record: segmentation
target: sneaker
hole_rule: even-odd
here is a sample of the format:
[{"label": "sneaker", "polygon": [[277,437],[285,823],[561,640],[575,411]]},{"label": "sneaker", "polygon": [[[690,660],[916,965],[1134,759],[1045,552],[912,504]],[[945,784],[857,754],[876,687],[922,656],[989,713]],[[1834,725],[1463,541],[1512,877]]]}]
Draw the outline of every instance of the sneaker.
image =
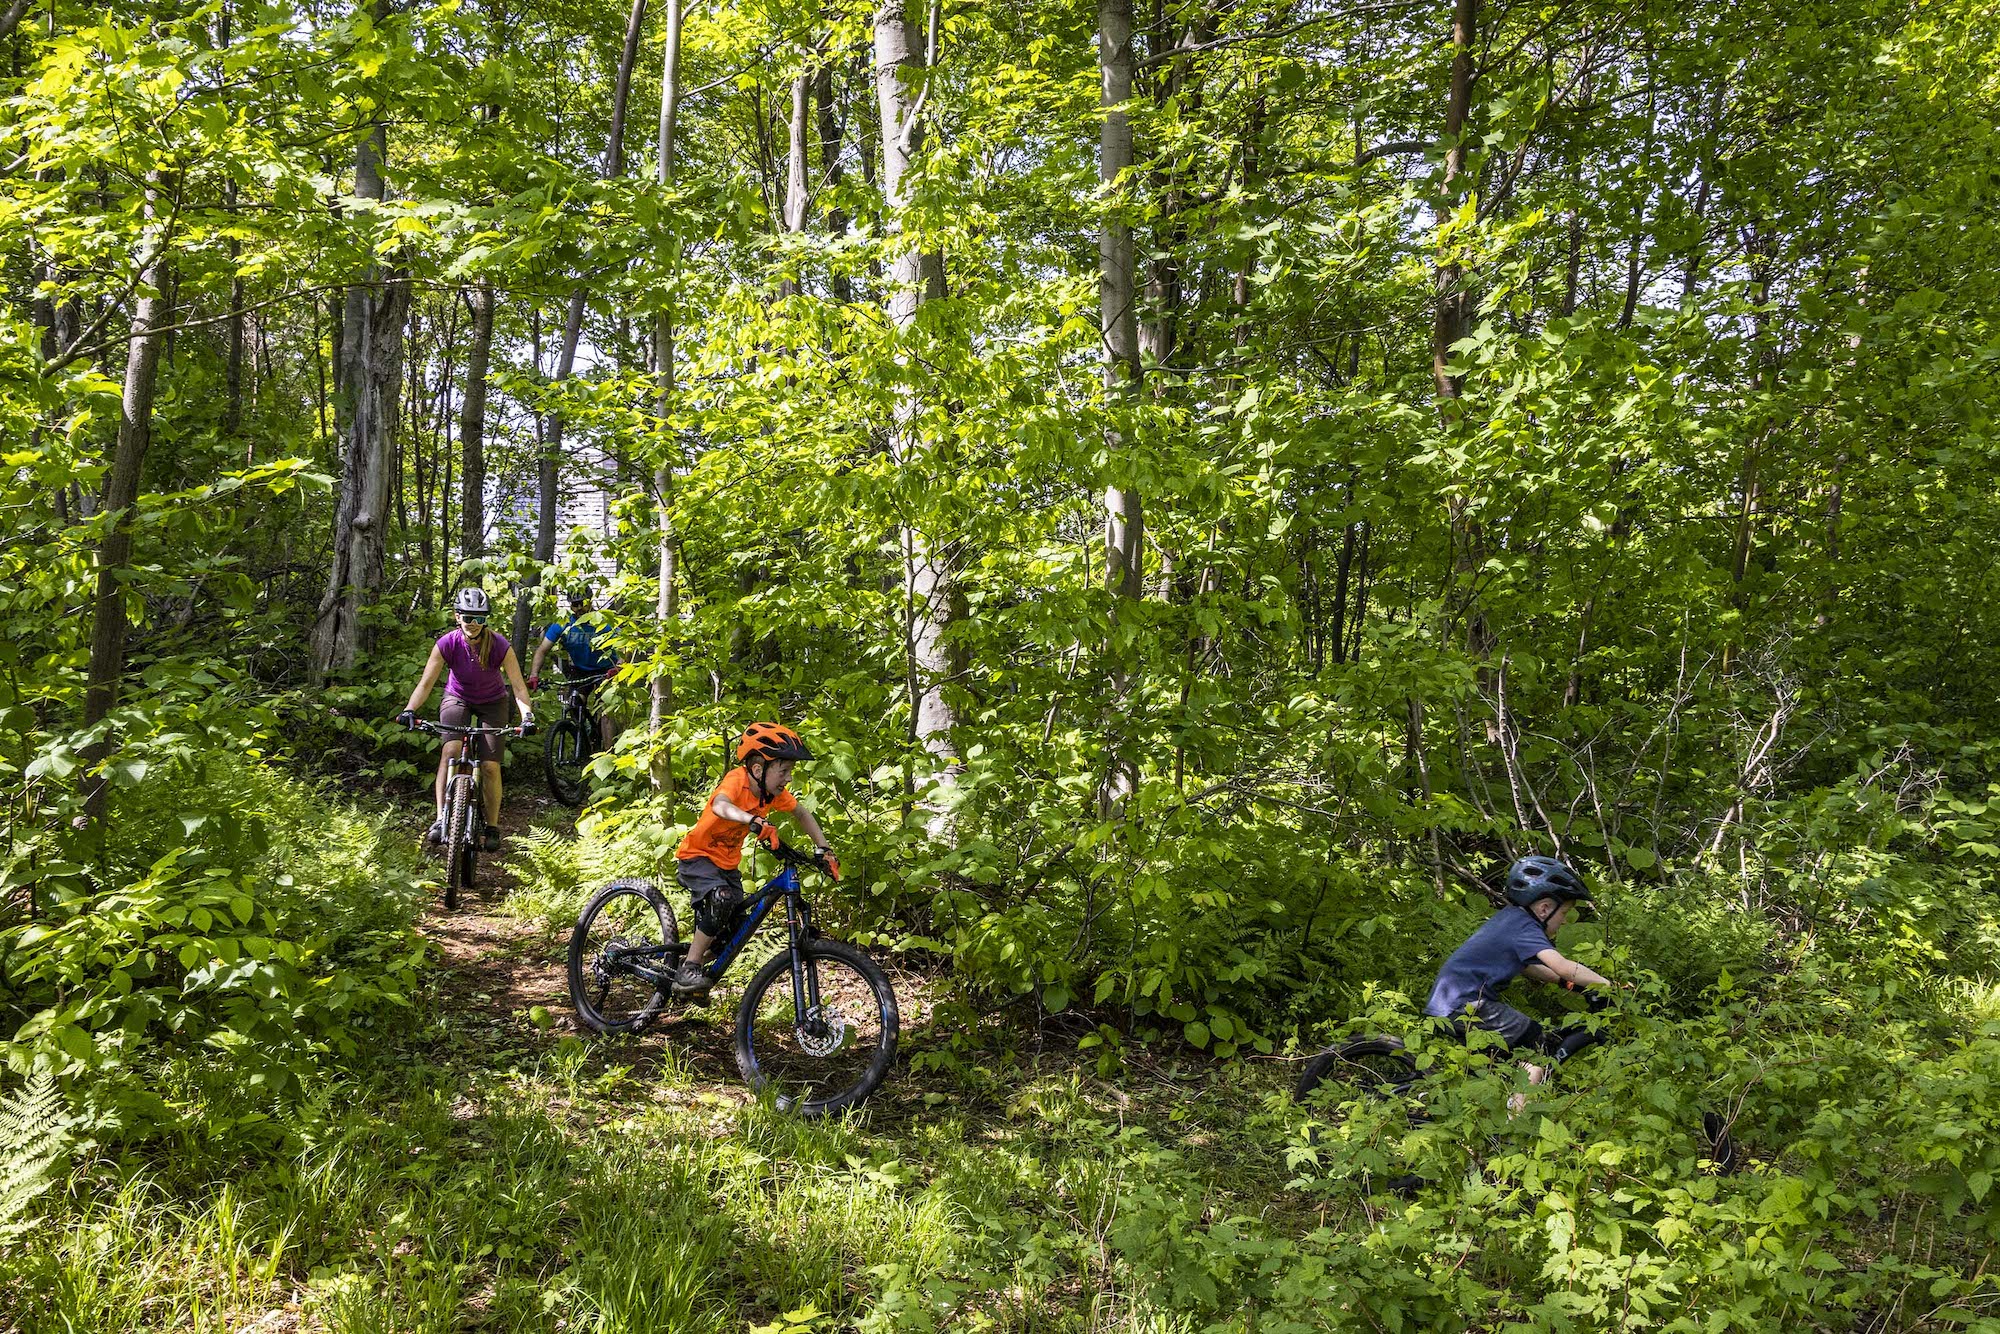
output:
[{"label": "sneaker", "polygon": [[434,845],[442,844],[445,836],[445,820],[440,816],[428,829],[424,837],[426,843]]},{"label": "sneaker", "polygon": [[502,837],[501,832],[497,827],[488,825],[484,830],[484,850],[488,852],[496,852],[500,850]]},{"label": "sneaker", "polygon": [[672,990],[677,996],[704,995],[711,989],[714,982],[702,966],[684,962],[676,972],[672,981]]}]

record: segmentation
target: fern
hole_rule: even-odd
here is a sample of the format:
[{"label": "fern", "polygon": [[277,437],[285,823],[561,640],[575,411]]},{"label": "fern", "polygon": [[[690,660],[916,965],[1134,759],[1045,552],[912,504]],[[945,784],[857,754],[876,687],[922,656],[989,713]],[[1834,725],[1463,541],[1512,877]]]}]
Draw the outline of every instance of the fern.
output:
[{"label": "fern", "polygon": [[73,1119],[68,1116],[53,1076],[46,1072],[34,1074],[17,1094],[0,1103],[0,1244],[14,1239],[34,1225],[21,1220],[29,1204],[53,1184],[57,1165],[68,1146]]}]

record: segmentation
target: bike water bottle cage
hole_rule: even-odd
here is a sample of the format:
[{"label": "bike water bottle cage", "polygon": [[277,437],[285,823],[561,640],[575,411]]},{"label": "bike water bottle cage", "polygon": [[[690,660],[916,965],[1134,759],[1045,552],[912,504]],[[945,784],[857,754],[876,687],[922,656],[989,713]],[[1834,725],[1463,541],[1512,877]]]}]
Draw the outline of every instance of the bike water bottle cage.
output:
[{"label": "bike water bottle cage", "polygon": [[1555,858],[1543,856],[1529,856],[1517,860],[1508,870],[1505,897],[1509,903],[1525,908],[1542,899],[1552,899],[1559,903],[1591,903],[1591,894],[1579,875],[1565,863]]}]

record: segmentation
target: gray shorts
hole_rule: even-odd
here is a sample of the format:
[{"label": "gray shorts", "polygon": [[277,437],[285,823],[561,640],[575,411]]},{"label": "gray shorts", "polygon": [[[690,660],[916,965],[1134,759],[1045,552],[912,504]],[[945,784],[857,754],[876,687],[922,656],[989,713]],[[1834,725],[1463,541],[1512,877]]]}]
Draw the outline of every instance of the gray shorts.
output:
[{"label": "gray shorts", "polygon": [[720,868],[710,858],[697,856],[677,860],[677,881],[689,893],[697,929],[710,936],[725,936],[734,921],[743,899],[743,883],[740,868]]},{"label": "gray shorts", "polygon": [[[510,723],[510,700],[504,696],[496,700],[475,704],[447,693],[440,709],[440,725],[446,727],[505,727]],[[505,738],[495,733],[469,739],[475,759],[497,763],[503,759]]]},{"label": "gray shorts", "polygon": [[1459,1014],[1445,1020],[1462,1040],[1469,1028],[1478,1028],[1498,1034],[1510,1049],[1525,1047],[1540,1050],[1544,1040],[1545,1030],[1539,1022],[1503,1002],[1490,998],[1484,998],[1471,1003],[1471,1015]]}]

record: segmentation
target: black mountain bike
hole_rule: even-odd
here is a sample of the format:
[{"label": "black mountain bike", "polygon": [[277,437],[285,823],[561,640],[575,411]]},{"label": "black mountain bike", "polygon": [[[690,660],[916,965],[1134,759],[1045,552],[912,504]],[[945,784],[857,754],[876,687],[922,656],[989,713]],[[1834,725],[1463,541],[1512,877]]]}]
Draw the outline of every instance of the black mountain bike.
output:
[{"label": "black mountain bike", "polygon": [[[853,1107],[874,1091],[886,1077],[895,1057],[899,1028],[896,996],[881,969],[856,947],[819,936],[800,885],[800,868],[828,869],[817,859],[782,845],[774,852],[784,869],[745,902],[731,934],[704,968],[712,980],[720,981],[774,907],[785,903],[789,941],[750,978],[741,998],[735,1024],[734,1053],[741,1075],[752,1088],[773,1090],[778,1107],[813,1117]],[[581,1022],[598,1033],[635,1033],[650,1024],[669,1002],[672,977],[686,954],[672,908],[651,880],[618,880],[602,889],[584,910],[572,933],[568,955],[569,992]]]},{"label": "black mountain bike", "polygon": [[484,735],[527,736],[533,725],[502,727],[452,727],[419,719],[413,729],[448,740],[463,740],[458,753],[448,764],[445,798],[445,835],[443,844],[447,865],[444,905],[449,911],[457,907],[461,889],[471,889],[476,881],[477,858],[485,827],[479,765],[474,755],[474,739]]},{"label": "black mountain bike", "polygon": [[[1382,1099],[1410,1094],[1421,1098],[1421,1085],[1433,1071],[1417,1064],[1399,1037],[1377,1034],[1358,1037],[1320,1053],[1305,1066],[1294,1088],[1294,1101],[1303,1103],[1322,1088],[1343,1088]],[[1581,1052],[1612,1039],[1607,1031],[1580,1021],[1549,1033],[1541,1047],[1515,1049],[1509,1059],[1548,1064],[1552,1080],[1555,1070]],[[1711,1158],[1720,1174],[1733,1172],[1738,1156],[1725,1118],[1713,1112],[1702,1113],[1702,1131],[1711,1148]],[[1427,1184],[1417,1177],[1403,1177],[1389,1183],[1393,1189],[1406,1191]],[[1428,1119],[1421,1106],[1411,1109],[1410,1118],[1414,1125]],[[1592,1012],[1599,1012],[1608,1007],[1597,995],[1590,996]],[[1441,1036],[1451,1031],[1441,1022],[1438,1029]]]},{"label": "black mountain bike", "polygon": [[550,792],[559,801],[568,806],[580,806],[589,793],[585,769],[600,749],[601,729],[600,715],[591,702],[595,692],[589,688],[607,679],[608,671],[581,676],[564,678],[558,686],[563,715],[551,728],[544,749],[545,774]]}]

